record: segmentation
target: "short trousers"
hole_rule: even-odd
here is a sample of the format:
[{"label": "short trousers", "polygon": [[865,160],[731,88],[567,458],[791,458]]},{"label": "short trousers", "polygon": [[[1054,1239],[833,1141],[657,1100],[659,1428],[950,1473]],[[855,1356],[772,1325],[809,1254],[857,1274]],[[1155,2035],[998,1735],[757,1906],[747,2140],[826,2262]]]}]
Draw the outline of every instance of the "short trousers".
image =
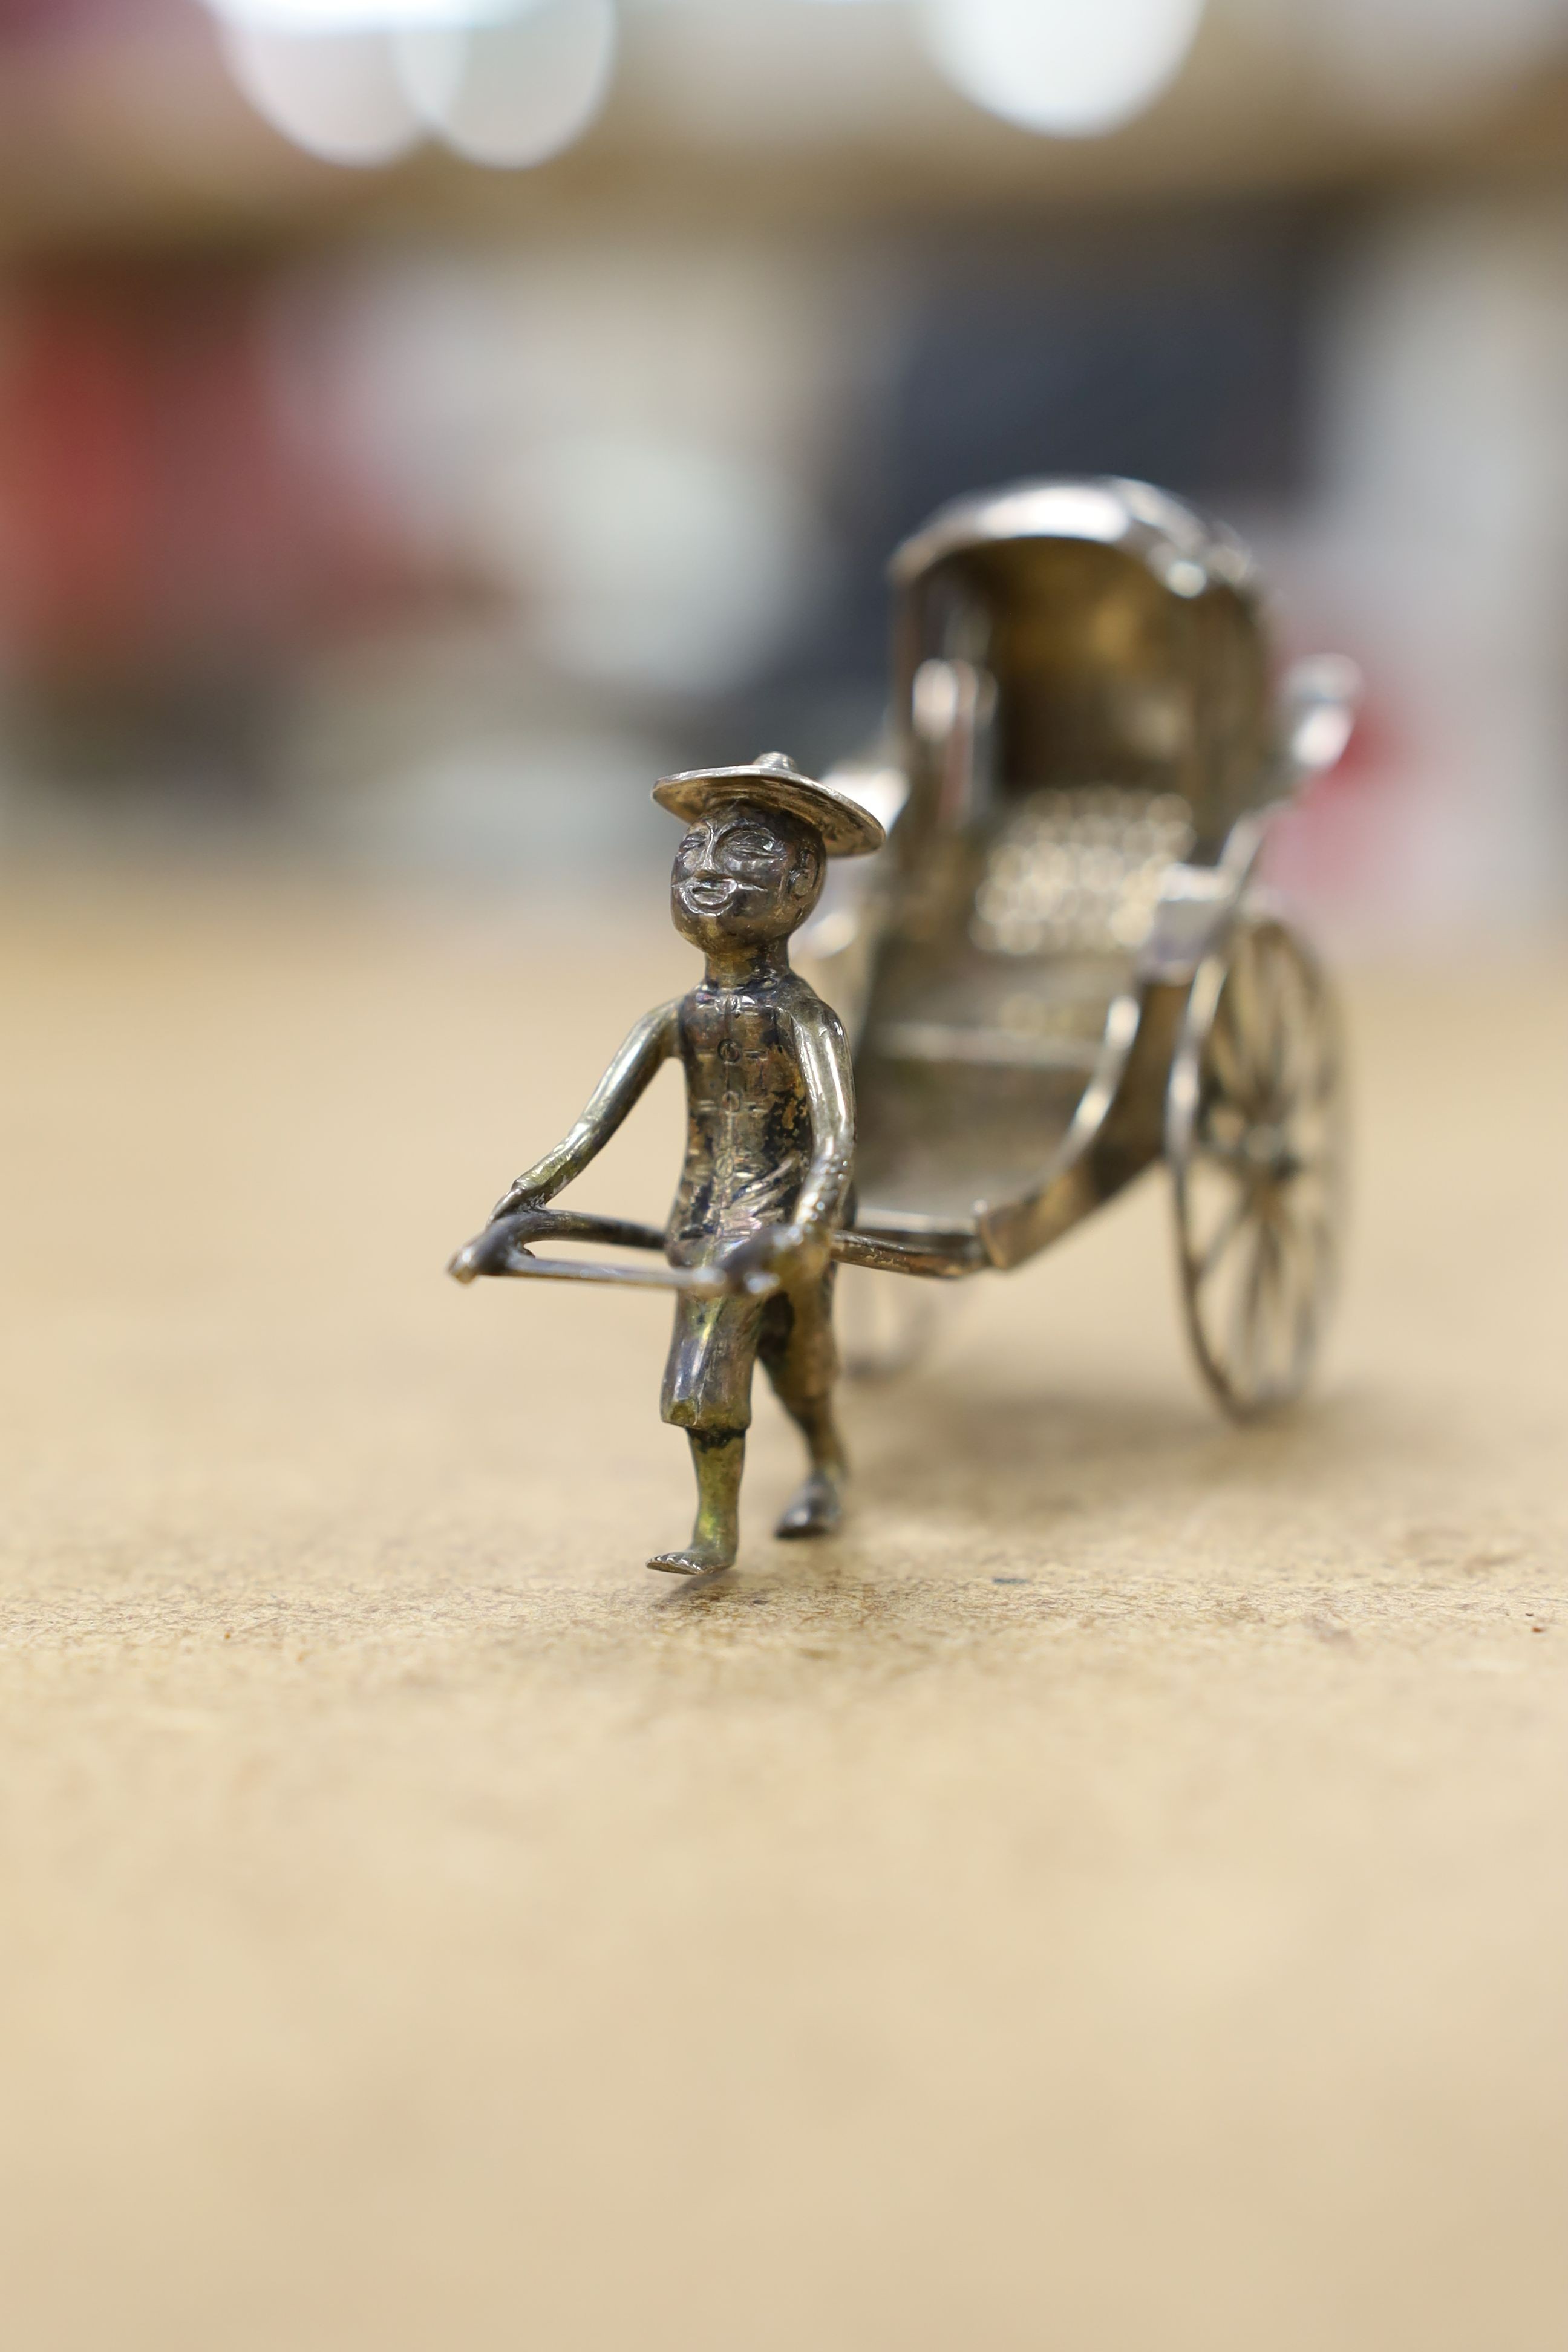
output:
[{"label": "short trousers", "polygon": [[832,1327],[833,1266],[802,1286],[760,1300],[742,1297],[704,1300],[679,1297],[661,1398],[661,1414],[666,1423],[697,1432],[745,1429],[750,1424],[752,1371],[759,1357],[785,1410],[799,1413],[829,1400],[837,1366]]}]

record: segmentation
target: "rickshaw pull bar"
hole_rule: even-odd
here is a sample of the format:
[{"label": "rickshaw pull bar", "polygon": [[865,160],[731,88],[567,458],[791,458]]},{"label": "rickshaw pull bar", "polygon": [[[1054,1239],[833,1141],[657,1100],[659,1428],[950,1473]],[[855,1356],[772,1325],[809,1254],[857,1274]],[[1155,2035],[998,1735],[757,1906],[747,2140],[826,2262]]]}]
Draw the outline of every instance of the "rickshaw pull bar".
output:
[{"label": "rickshaw pull bar", "polygon": [[[514,1277],[577,1282],[625,1288],[672,1290],[699,1299],[746,1296],[766,1298],[782,1287],[775,1275],[765,1271],[746,1276],[727,1273],[723,1268],[653,1264],[647,1266],[601,1262],[535,1258],[526,1250],[517,1246],[501,1262],[483,1270],[490,1274]],[[459,1281],[473,1278],[458,1273]]]},{"label": "rickshaw pull bar", "polygon": [[[464,1285],[482,1276],[597,1283],[603,1286],[674,1290],[695,1297],[771,1297],[781,1286],[772,1272],[716,1265],[683,1266],[665,1263],[646,1266],[534,1257],[527,1244],[537,1239],[596,1241],[622,1247],[663,1252],[667,1235],[658,1228],[593,1213],[540,1209],[522,1210],[495,1220],[455,1255],[447,1271]],[[976,1271],[989,1262],[977,1235],[953,1235],[922,1245],[840,1229],[831,1236],[830,1253],[837,1263],[928,1278],[952,1279]]]}]

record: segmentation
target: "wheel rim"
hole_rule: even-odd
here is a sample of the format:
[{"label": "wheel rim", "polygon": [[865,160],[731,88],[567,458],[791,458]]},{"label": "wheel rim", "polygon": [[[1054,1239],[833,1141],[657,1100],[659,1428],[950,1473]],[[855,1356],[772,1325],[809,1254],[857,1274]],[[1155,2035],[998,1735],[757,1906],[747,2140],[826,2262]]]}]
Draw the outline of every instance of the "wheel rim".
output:
[{"label": "wheel rim", "polygon": [[1166,1147],[1174,1177],[1178,1243],[1188,1328],[1203,1374],[1228,1411],[1244,1419],[1276,1410],[1298,1397],[1311,1370],[1336,1288],[1343,1223],[1345,1111],[1342,1051],[1336,1009],[1322,970],[1301,941],[1280,922],[1266,919],[1239,922],[1225,950],[1205,961],[1194,979],[1170,1080]]}]

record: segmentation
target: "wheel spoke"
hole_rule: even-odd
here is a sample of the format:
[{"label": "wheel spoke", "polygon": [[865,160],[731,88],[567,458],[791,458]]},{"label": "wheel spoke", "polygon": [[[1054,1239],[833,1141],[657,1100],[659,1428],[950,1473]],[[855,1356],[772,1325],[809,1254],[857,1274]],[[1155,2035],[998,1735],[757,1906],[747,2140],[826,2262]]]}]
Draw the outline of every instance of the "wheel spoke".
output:
[{"label": "wheel spoke", "polygon": [[1289,1374],[1292,1389],[1299,1389],[1308,1374],[1316,1349],[1321,1307],[1321,1286],[1316,1278],[1315,1257],[1293,1223],[1287,1227],[1290,1236],[1289,1252],[1295,1273],[1294,1310],[1291,1322],[1291,1356]]},{"label": "wheel spoke", "polygon": [[1287,1223],[1289,1244],[1297,1270],[1298,1325],[1305,1329],[1299,1343],[1309,1355],[1315,1347],[1318,1331],[1332,1297],[1337,1258],[1336,1236],[1331,1220],[1321,1213],[1310,1216],[1289,1214]]},{"label": "wheel spoke", "polygon": [[1233,1302],[1231,1318],[1231,1349],[1237,1376],[1237,1386],[1245,1402],[1258,1386],[1258,1328],[1264,1274],[1264,1244],[1262,1229],[1256,1229],[1252,1235],[1252,1247],[1249,1261]]},{"label": "wheel spoke", "polygon": [[1194,1157],[1215,1163],[1229,1171],[1243,1170],[1248,1166],[1245,1142],[1226,1143],[1205,1136],[1195,1142],[1193,1148]]},{"label": "wheel spoke", "polygon": [[1277,1120],[1285,1097],[1291,1037],[1290,1024],[1281,978],[1279,949],[1272,941],[1267,952],[1259,958],[1260,971],[1268,976],[1259,988],[1259,1023],[1258,1049],[1263,1099]]},{"label": "wheel spoke", "polygon": [[1253,934],[1247,963],[1247,988],[1250,1031],[1248,1057],[1254,1076],[1253,1099],[1259,1111],[1273,1117],[1281,1078],[1285,1021],[1271,933]]},{"label": "wheel spoke", "polygon": [[1257,954],[1250,939],[1237,950],[1221,998],[1220,1011],[1227,1014],[1237,1082],[1234,1090],[1238,1098],[1253,1108],[1267,1079],[1266,1055],[1263,1051],[1262,1021]]},{"label": "wheel spoke", "polygon": [[1331,1148],[1298,1150],[1288,1143],[1289,1166],[1287,1171],[1278,1180],[1288,1189],[1305,1181],[1317,1181],[1331,1187],[1337,1178],[1342,1163],[1342,1153]]},{"label": "wheel spoke", "polygon": [[1325,1206],[1315,1213],[1293,1209],[1289,1212],[1292,1232],[1310,1269],[1309,1279],[1314,1293],[1322,1289],[1332,1280],[1338,1252],[1334,1219]]},{"label": "wheel spoke", "polygon": [[1281,938],[1274,959],[1280,985],[1280,1034],[1279,1087],[1279,1116],[1284,1118],[1300,1100],[1318,1034],[1317,1006],[1306,974]]},{"label": "wheel spoke", "polygon": [[1245,1069],[1243,1051],[1235,1024],[1235,1011],[1228,982],[1220,996],[1207,1040],[1205,1057],[1215,1085],[1225,1100],[1245,1105],[1250,1098],[1250,1084]]},{"label": "wheel spoke", "polygon": [[1331,1007],[1317,998],[1312,1006],[1312,1066],[1303,1076],[1299,1096],[1303,1106],[1321,1109],[1335,1102],[1341,1093],[1342,1075],[1340,1044]]},{"label": "wheel spoke", "polygon": [[1268,1282],[1264,1282],[1268,1308],[1265,1312],[1268,1362],[1264,1376],[1275,1398],[1284,1394],[1290,1377],[1290,1282],[1284,1242],[1272,1217],[1265,1227],[1265,1256],[1268,1260]]},{"label": "wheel spoke", "polygon": [[1222,1216],[1218,1226],[1206,1244],[1194,1269],[1194,1280],[1200,1286],[1208,1281],[1218,1267],[1232,1243],[1245,1225],[1251,1199],[1250,1192],[1238,1189],[1236,1199]]}]

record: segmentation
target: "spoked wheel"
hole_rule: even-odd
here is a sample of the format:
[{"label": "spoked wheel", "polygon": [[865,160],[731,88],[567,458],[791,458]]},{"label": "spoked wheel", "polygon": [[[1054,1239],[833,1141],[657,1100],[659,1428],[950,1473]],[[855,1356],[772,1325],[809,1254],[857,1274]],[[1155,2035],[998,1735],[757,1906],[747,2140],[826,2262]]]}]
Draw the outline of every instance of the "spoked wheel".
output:
[{"label": "spoked wheel", "polygon": [[1165,1146],[1174,1181],[1178,1244],[1188,1328],[1202,1372],[1224,1406],[1238,1419],[1254,1418],[1294,1401],[1310,1376],[1336,1286],[1343,1219],[1346,1107],[1340,1024],[1326,977],[1303,941],[1275,918],[1241,918],[1223,947],[1195,974],[1168,1086]]}]

